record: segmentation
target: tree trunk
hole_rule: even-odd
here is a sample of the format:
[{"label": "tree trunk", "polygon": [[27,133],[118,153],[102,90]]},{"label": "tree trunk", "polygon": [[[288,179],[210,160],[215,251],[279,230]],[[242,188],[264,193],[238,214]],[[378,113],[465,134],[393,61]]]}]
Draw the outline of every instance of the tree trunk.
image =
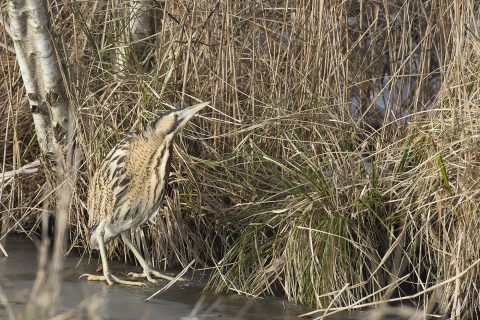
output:
[{"label": "tree trunk", "polygon": [[132,50],[137,60],[140,64],[143,64],[149,47],[152,43],[154,39],[152,37],[154,33],[153,16],[152,8],[153,2],[152,0],[135,0],[130,3],[129,25],[130,37]]},{"label": "tree trunk", "polygon": [[[33,306],[34,310],[29,309],[37,316],[46,317],[52,314],[54,305],[59,289],[59,283],[63,266],[63,248],[67,223],[68,213],[73,195],[76,175],[75,142],[75,124],[74,113],[69,103],[52,38],[46,1],[41,0],[8,0],[9,32],[14,42],[15,51],[28,98],[38,140],[46,173],[50,179],[55,201],[49,201],[55,204],[54,210],[56,219],[55,239],[54,250],[49,263],[44,263],[43,270],[39,271],[32,295]],[[46,248],[48,239],[43,239]]]},{"label": "tree trunk", "polygon": [[118,18],[115,27],[116,41],[115,60],[116,71],[117,77],[122,78],[129,73],[125,70],[129,67],[141,72],[145,67],[149,49],[154,41],[154,31],[153,0],[133,0],[128,2],[122,1],[117,2],[116,11]]}]

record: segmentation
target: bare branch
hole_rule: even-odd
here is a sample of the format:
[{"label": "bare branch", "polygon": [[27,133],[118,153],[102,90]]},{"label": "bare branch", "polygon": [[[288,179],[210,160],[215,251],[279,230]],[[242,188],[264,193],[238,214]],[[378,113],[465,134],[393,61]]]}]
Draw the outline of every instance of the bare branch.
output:
[{"label": "bare branch", "polygon": [[1,173],[0,174],[0,182],[14,176],[19,175],[28,174],[37,172],[39,167],[41,163],[38,159],[25,165],[15,170],[8,171]]}]

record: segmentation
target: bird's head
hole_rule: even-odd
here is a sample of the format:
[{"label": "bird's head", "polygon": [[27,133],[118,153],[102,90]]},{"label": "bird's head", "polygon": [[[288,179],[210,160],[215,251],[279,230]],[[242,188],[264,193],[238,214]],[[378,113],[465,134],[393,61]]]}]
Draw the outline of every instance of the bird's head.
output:
[{"label": "bird's head", "polygon": [[209,102],[204,102],[192,106],[181,109],[175,109],[167,112],[163,114],[153,123],[152,128],[157,135],[164,137],[173,137],[180,129],[184,127],[189,120],[198,112],[203,108],[209,104]]}]

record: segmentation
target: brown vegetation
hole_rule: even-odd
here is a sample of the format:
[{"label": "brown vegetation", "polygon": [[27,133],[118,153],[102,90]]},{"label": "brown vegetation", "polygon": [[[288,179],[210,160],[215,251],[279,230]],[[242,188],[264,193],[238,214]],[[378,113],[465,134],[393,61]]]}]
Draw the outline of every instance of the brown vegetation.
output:
[{"label": "brown vegetation", "polygon": [[[172,190],[165,210],[147,226],[132,235],[154,265],[188,264],[194,258],[200,266],[215,266],[210,288],[256,295],[284,293],[291,300],[319,308],[318,315],[379,304],[386,300],[409,300],[421,305],[436,301],[439,313],[478,317],[480,272],[479,192],[480,42],[476,34],[480,10],[474,2],[426,1],[296,1],[291,2],[187,1],[155,2],[156,34],[141,62],[130,57],[128,68],[116,75],[113,65],[116,43],[122,32],[115,8],[119,1],[50,2],[54,34],[71,98],[77,109],[77,144],[84,155],[70,217],[71,247],[86,250],[87,233],[85,209],[86,185],[104,156],[126,131],[141,128],[161,110],[197,101],[212,101],[212,111],[202,113],[177,141],[171,179]],[[30,122],[24,115],[24,93],[13,53],[1,46],[1,128],[3,172],[15,169],[39,157]],[[3,218],[9,217],[13,230],[29,232],[40,220],[41,177],[22,176],[0,192]],[[123,258],[125,249],[113,243],[110,254]],[[1,30],[0,42],[9,37]]]}]

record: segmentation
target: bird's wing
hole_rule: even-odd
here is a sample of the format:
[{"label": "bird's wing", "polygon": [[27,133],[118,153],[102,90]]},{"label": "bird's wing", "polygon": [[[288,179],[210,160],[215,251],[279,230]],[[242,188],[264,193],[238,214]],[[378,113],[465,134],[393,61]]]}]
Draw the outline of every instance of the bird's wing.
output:
[{"label": "bird's wing", "polygon": [[125,138],[113,149],[109,153],[103,161],[100,167],[95,174],[93,180],[90,184],[87,204],[89,215],[89,227],[94,227],[106,218],[110,217],[114,219],[116,217],[112,217],[124,200],[127,193],[131,177],[126,170],[126,163],[129,152],[129,139]]}]

